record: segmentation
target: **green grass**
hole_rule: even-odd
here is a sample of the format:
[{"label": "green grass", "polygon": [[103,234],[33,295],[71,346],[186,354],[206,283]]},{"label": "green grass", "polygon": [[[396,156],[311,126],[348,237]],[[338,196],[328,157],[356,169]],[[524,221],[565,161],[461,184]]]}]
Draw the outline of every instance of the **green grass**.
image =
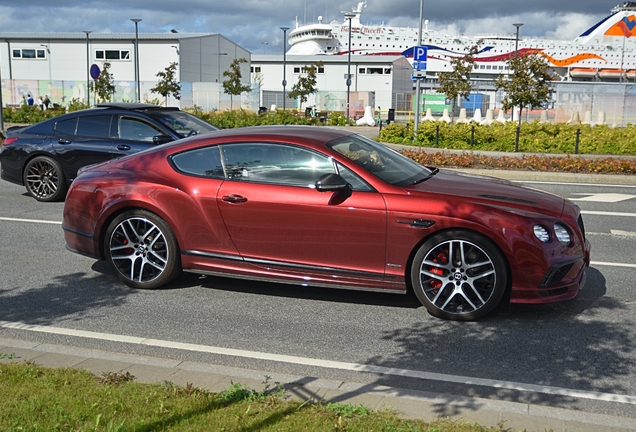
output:
[{"label": "green grass", "polygon": [[252,390],[236,382],[222,393],[211,393],[191,385],[179,387],[167,382],[163,384],[138,384],[130,374],[107,373],[97,377],[84,370],[47,368],[28,363],[2,363],[0,367],[0,430],[6,432],[29,431],[136,431],[385,431],[419,431],[454,432],[503,431],[505,427],[490,428],[467,422],[454,422],[443,420],[431,423],[402,419],[390,411],[373,411],[362,405],[308,403],[287,398],[284,389],[277,383],[272,387],[267,376],[263,392]]}]

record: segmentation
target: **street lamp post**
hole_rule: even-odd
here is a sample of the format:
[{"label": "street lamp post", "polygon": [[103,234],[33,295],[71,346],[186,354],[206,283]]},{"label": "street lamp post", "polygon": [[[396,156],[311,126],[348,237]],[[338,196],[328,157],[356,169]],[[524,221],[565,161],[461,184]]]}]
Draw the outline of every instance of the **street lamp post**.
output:
[{"label": "street lamp post", "polygon": [[135,23],[135,67],[134,66],[135,72],[136,90],[137,98],[137,102],[140,102],[140,85],[139,70],[138,35],[138,23],[143,20],[135,18],[130,20]]},{"label": "street lamp post", "polygon": [[625,41],[626,37],[625,33],[626,29],[622,29],[623,33],[624,33],[623,38],[622,48],[621,55],[621,62],[619,72],[619,83],[623,83],[623,66],[625,47]]},{"label": "street lamp post", "polygon": [[289,30],[289,27],[280,27],[281,31],[282,29],[284,33],[283,44],[284,44],[283,51],[283,78],[282,82],[283,90],[283,112],[285,112],[286,106],[286,87],[287,83],[286,78],[286,41],[287,43],[286,34],[287,30]]},{"label": "street lamp post", "polygon": [[90,107],[90,57],[89,38],[89,34],[93,32],[91,31],[86,30],[82,31],[86,34],[86,55],[87,65],[86,69],[87,77],[87,87],[86,89],[87,93],[87,97],[86,102]]},{"label": "street lamp post", "polygon": [[348,19],[349,23],[348,34],[348,49],[347,72],[346,83],[347,87],[346,104],[346,124],[349,125],[350,107],[350,98],[351,76],[350,70],[351,64],[351,53],[352,23],[352,18],[356,16],[353,12],[345,12],[344,15],[345,19]]},{"label": "street lamp post", "polygon": [[516,27],[515,52],[515,56],[517,56],[518,52],[519,33],[520,27],[523,26],[523,23],[515,23],[512,25]]},{"label": "street lamp post", "polygon": [[[417,133],[419,125],[420,119],[420,111],[421,89],[421,78],[418,77],[416,83],[416,105],[414,123],[414,137],[417,137]],[[419,21],[418,42],[418,46],[422,46],[422,31],[423,9],[423,0],[420,0],[420,12]]]}]

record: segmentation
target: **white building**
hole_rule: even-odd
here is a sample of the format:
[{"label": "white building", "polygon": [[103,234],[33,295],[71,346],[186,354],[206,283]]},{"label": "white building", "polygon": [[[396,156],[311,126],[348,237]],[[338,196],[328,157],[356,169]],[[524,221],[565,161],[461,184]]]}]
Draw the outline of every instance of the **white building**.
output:
[{"label": "white building", "polygon": [[178,33],[152,34],[140,33],[136,39],[135,33],[112,34],[105,33],[0,33],[0,75],[2,82],[2,100],[4,105],[18,104],[22,96],[29,93],[36,99],[47,94],[54,103],[66,103],[73,98],[85,100],[87,95],[87,83],[92,80],[88,72],[93,64],[101,68],[108,61],[117,88],[115,98],[119,101],[135,101],[137,97],[136,68],[135,63],[136,55],[135,46],[138,41],[139,82],[140,98],[142,102],[162,97],[149,91],[157,82],[157,73],[164,70],[173,62],[178,62],[177,79],[182,85],[182,101],[170,100],[171,105],[191,106],[195,103],[200,106],[199,96],[206,104],[219,106],[222,93],[221,88],[222,74],[236,57],[248,60],[241,67],[245,83],[249,81],[250,52],[246,50],[219,34],[184,34]]},{"label": "white building", "polygon": [[287,64],[284,72],[287,83],[285,91],[289,92],[305,72],[305,67],[322,63],[317,72],[317,92],[301,107],[297,101],[289,98],[285,101],[285,106],[301,109],[307,106],[315,106],[317,110],[346,111],[346,97],[347,89],[346,78],[349,67],[351,75],[350,98],[350,107],[351,115],[362,114],[366,105],[385,110],[389,108],[406,109],[399,105],[405,96],[413,94],[412,67],[404,56],[353,56],[349,65],[347,56],[329,56],[323,55],[309,56],[287,55],[284,60],[282,55],[254,55],[252,58],[251,70],[253,83],[260,83],[260,106],[269,108],[272,104],[282,108],[283,63]]}]

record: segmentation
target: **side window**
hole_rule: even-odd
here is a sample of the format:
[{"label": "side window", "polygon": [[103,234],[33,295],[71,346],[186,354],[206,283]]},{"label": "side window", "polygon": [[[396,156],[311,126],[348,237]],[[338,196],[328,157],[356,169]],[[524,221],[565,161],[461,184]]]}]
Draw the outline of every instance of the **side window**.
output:
[{"label": "side window", "polygon": [[351,186],[353,190],[360,191],[373,191],[373,188],[369,185],[362,179],[356,174],[352,171],[339,163],[337,163],[338,172]]},{"label": "side window", "polygon": [[189,174],[200,176],[219,178],[224,178],[224,173],[222,164],[220,158],[218,145],[212,147],[200,148],[175,155],[171,158],[173,165],[180,171]]},{"label": "side window", "polygon": [[332,160],[325,156],[302,148],[289,145],[275,144],[244,144],[221,145],[221,152],[225,165],[226,172],[229,179],[294,186],[313,187],[317,179],[323,174],[335,172]]},{"label": "side window", "polygon": [[110,138],[110,128],[112,115],[97,115],[93,116],[78,117],[77,135],[81,136],[101,138]]},{"label": "side window", "polygon": [[77,117],[74,118],[58,121],[55,126],[55,130],[58,132],[69,135],[75,135],[76,128],[77,122]]},{"label": "side window", "polygon": [[160,135],[165,135],[160,130],[138,119],[127,117],[120,117],[118,123],[118,139],[149,142],[153,142],[153,137]]}]

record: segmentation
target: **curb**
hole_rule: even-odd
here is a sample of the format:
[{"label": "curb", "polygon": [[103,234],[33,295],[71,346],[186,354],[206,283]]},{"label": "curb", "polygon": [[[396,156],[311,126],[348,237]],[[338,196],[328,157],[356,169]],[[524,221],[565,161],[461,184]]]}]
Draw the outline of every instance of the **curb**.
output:
[{"label": "curb", "polygon": [[287,398],[305,401],[343,403],[354,405],[362,404],[373,410],[389,409],[406,418],[428,421],[446,418],[456,421],[475,422],[485,426],[496,427],[503,421],[505,427],[520,430],[536,431],[540,430],[594,432],[601,430],[608,432],[636,432],[636,419],[521,403],[449,395],[312,377],[275,373],[154,357],[4,338],[0,338],[0,353],[15,354],[14,358],[0,359],[0,363],[29,361],[41,366],[56,368],[65,367],[86,370],[98,376],[104,372],[131,373],[139,383],[161,383],[168,381],[180,386],[191,384],[211,392],[220,392],[227,389],[234,383],[240,383],[258,391],[264,391],[264,377],[269,376],[272,382],[283,383]]}]

